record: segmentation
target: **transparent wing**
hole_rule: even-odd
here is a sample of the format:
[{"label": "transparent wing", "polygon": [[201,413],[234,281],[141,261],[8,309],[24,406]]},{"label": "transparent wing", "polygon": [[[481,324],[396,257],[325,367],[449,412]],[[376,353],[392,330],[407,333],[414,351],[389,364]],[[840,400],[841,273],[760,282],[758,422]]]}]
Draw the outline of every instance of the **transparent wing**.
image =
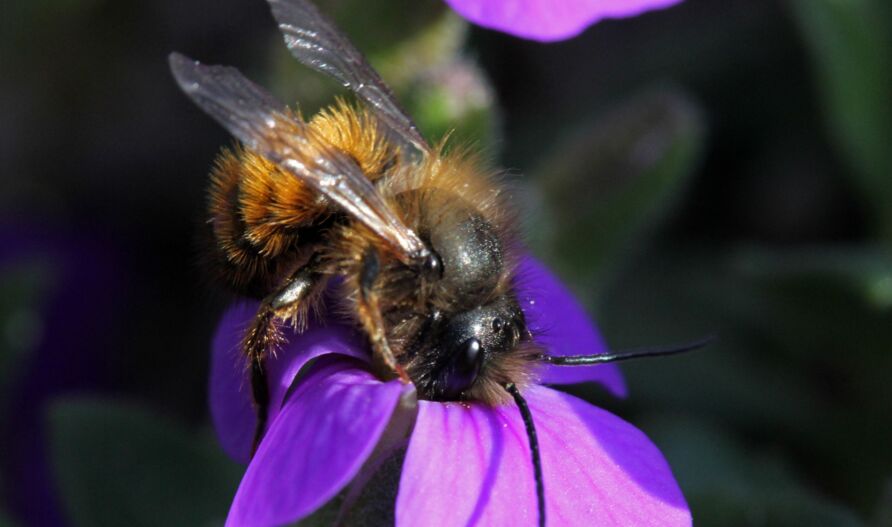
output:
[{"label": "transparent wing", "polygon": [[391,91],[364,57],[336,27],[307,0],[268,0],[286,43],[293,56],[306,65],[331,76],[353,91],[370,105],[377,117],[401,139],[423,152],[429,151],[429,147],[406,112],[400,107]]},{"label": "transparent wing", "polygon": [[398,256],[407,263],[419,260],[428,254],[427,248],[414,232],[402,223],[354,161],[336,149],[326,146],[324,141],[312,139],[312,130],[302,121],[289,112],[286,106],[231,67],[204,65],[174,52],[169,59],[172,72],[183,91],[201,108],[221,124],[241,142],[311,185],[377,234],[394,248]]}]

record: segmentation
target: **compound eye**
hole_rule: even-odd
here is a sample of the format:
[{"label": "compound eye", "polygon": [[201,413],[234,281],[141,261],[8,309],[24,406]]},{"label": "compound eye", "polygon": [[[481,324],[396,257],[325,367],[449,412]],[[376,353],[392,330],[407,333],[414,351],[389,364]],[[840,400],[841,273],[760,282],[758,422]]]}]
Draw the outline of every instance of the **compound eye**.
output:
[{"label": "compound eye", "polygon": [[456,349],[450,363],[445,370],[443,380],[444,387],[443,398],[447,400],[455,399],[472,386],[476,379],[482,365],[484,354],[481,342],[476,338],[469,338],[461,344]]}]

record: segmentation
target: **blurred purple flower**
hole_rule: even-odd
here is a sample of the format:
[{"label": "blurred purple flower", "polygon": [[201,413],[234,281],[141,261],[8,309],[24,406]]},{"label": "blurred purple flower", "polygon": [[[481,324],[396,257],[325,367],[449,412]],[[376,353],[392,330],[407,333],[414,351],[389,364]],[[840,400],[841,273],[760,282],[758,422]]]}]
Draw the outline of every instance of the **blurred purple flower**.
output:
[{"label": "blurred purple flower", "polygon": [[[242,480],[228,516],[227,527],[272,526],[290,523],[310,514],[347,487],[371,455],[401,401],[413,400],[413,388],[398,381],[382,382],[368,371],[368,352],[361,335],[346,327],[327,325],[293,337],[290,344],[269,364],[271,405],[268,429]],[[528,441],[519,411],[513,404],[495,408],[476,403],[445,403],[417,400],[415,420],[402,468],[395,510],[396,525],[536,525],[537,503]],[[546,515],[551,525],[640,525],[687,526],[692,522],[686,503],[662,455],[643,433],[617,417],[565,393],[534,384],[524,391],[539,435],[546,499]],[[239,337],[256,310],[256,303],[242,303],[226,312],[215,337],[210,389],[212,416],[224,448],[235,458],[246,463],[255,420],[238,350]],[[521,265],[522,289],[520,299],[531,329],[545,334],[540,340],[553,355],[596,353],[607,349],[576,301],[542,265],[529,258]],[[625,396],[626,388],[618,368],[611,364],[576,368],[543,367],[539,372],[541,383],[598,382],[616,396]],[[316,357],[317,361],[295,382],[298,372]]]},{"label": "blurred purple flower", "polygon": [[636,16],[648,10],[664,8],[677,4],[682,0],[445,0],[453,9],[469,21],[484,27],[497,30],[523,38],[547,42],[566,39],[576,36],[589,26],[605,18],[620,18]]},{"label": "blurred purple flower", "polygon": [[[120,326],[120,305],[124,303],[120,257],[110,241],[86,229],[63,227],[24,217],[5,217],[0,220],[0,272],[8,272],[14,268],[46,270],[46,290],[34,313],[33,349],[17,358],[5,373],[10,384],[0,396],[0,429],[8,431],[0,442],[0,480],[11,483],[3,487],[7,511],[19,524],[34,527],[57,527],[67,525],[54,479],[47,437],[46,410],[51,401],[67,393],[107,389],[112,382],[110,362],[103,350],[113,349],[110,343],[121,341],[113,328]],[[6,338],[18,339],[22,336],[6,326]]]}]

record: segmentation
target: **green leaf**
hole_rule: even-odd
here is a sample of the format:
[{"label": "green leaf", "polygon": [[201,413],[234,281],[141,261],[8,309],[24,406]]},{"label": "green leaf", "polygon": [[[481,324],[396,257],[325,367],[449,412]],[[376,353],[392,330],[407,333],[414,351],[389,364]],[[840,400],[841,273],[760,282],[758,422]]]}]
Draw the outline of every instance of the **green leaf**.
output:
[{"label": "green leaf", "polygon": [[541,205],[528,210],[542,211],[526,223],[533,228],[530,237],[533,247],[574,284],[597,291],[606,280],[605,274],[614,269],[622,259],[670,210],[681,194],[703,151],[704,125],[700,111],[694,102],[677,90],[659,89],[635,97],[599,120],[584,127],[560,145],[532,172],[535,182],[541,186]]},{"label": "green leaf", "polygon": [[208,433],[197,435],[172,422],[154,415],[135,405],[88,399],[68,399],[53,404],[49,413],[49,425],[54,467],[66,510],[73,525],[86,527],[119,526],[203,526],[222,525],[241,474],[242,469],[223,455]]},{"label": "green leaf", "polygon": [[892,242],[892,178],[892,103],[892,26],[885,0],[791,0],[792,10],[811,53],[830,136],[851,169],[851,173],[864,198],[873,204],[875,213],[881,222],[881,230]]}]

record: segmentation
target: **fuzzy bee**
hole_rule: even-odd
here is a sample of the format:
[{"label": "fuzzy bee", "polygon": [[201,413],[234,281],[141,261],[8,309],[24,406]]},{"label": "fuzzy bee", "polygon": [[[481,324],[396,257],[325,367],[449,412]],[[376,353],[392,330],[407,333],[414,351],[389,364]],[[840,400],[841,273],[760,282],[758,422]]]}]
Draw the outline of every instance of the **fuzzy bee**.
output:
[{"label": "fuzzy bee", "polygon": [[[415,385],[419,398],[431,400],[472,400],[494,405],[514,400],[522,412],[533,452],[541,504],[541,474],[532,419],[519,392],[539,362],[563,365],[604,363],[643,355],[639,353],[552,357],[540,350],[526,324],[515,290],[515,267],[520,247],[503,183],[472,153],[429,144],[361,53],[314,6],[303,0],[268,0],[290,51],[299,62],[333,77],[359,97],[356,105],[340,101],[307,120],[229,66],[206,66],[175,53],[169,57],[173,75],[186,94],[239,140],[242,146],[221,153],[211,174],[209,212],[216,248],[214,268],[220,279],[238,293],[263,299],[243,342],[258,420],[254,447],[264,431],[269,397],[264,362],[284,340],[279,327],[290,323],[299,331],[335,277],[341,309],[368,337],[376,370],[382,378],[400,378]],[[693,347],[683,346],[644,354],[672,353]]]}]

